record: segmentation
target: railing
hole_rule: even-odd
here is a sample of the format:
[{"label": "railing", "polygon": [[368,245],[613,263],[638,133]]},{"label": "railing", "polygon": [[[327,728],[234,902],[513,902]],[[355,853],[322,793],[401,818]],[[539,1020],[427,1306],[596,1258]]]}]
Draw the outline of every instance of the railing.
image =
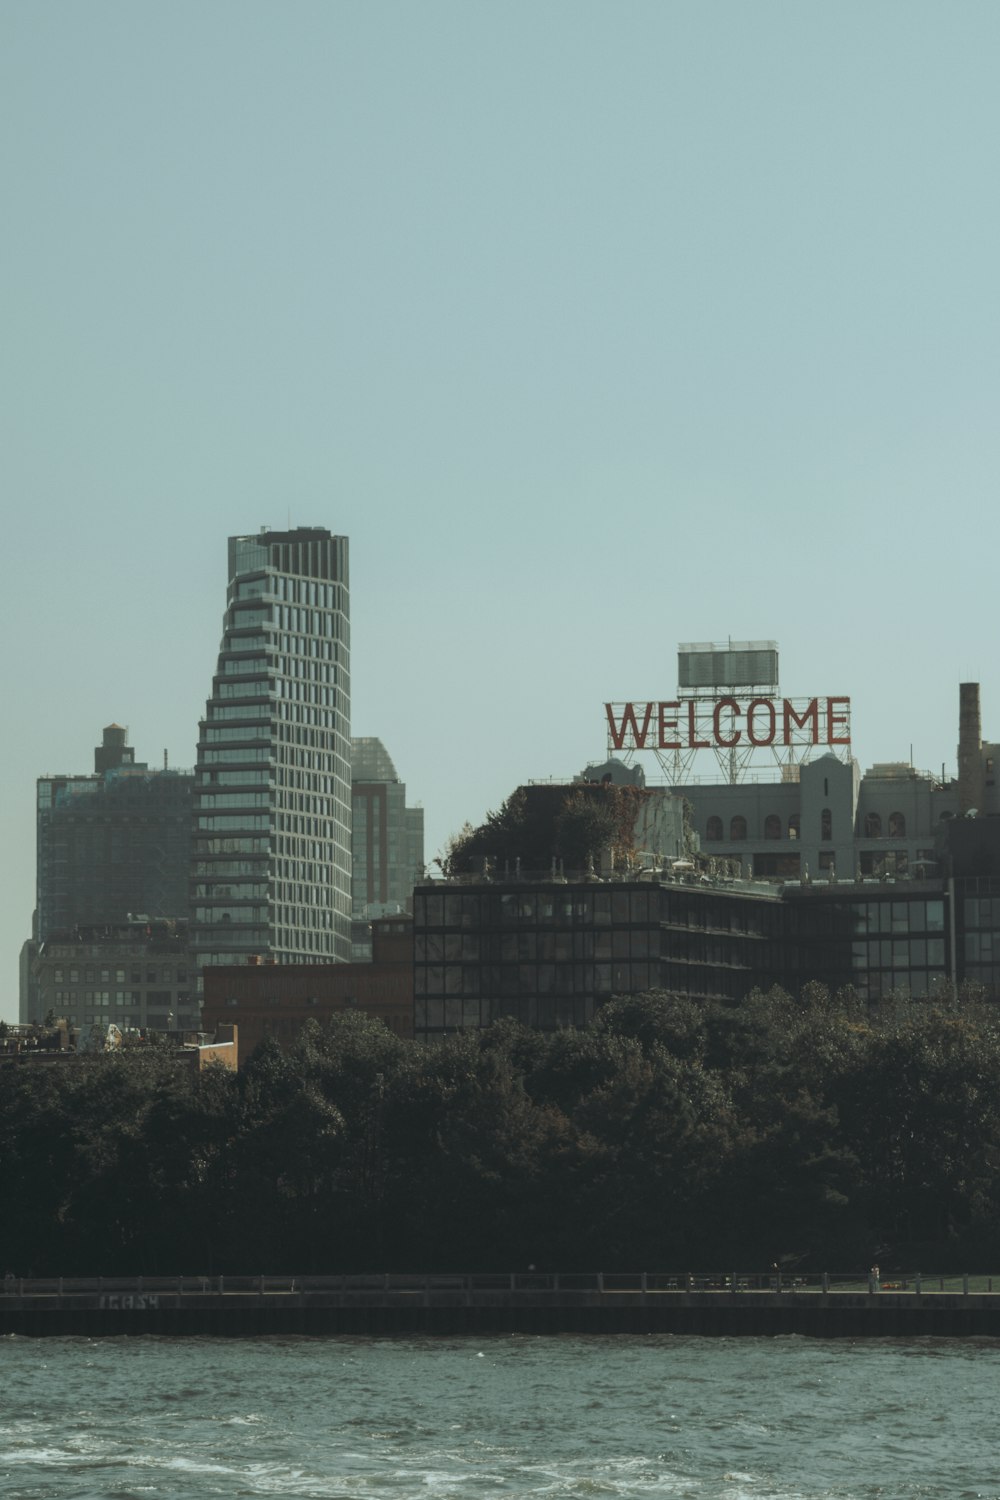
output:
[{"label": "railing", "polygon": [[272,1274],[255,1275],[100,1277],[68,1277],[46,1278],[6,1276],[0,1284],[0,1296],[65,1299],[88,1296],[281,1296],[331,1293],[350,1296],[457,1294],[467,1297],[482,1295],[585,1296],[660,1296],[770,1294],[776,1297],[903,1294],[915,1295],[1000,1295],[1000,1276],[909,1272],[868,1273],[706,1272],[569,1273],[528,1271],[520,1272],[432,1274],[394,1273],[322,1275]]}]

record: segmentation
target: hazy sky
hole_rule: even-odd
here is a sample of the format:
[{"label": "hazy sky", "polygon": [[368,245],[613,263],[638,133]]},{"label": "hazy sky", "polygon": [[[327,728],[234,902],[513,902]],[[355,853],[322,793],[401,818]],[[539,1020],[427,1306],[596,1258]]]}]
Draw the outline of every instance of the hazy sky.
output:
[{"label": "hazy sky", "polygon": [[17,951],[29,932],[34,893],[34,778],[43,772],[89,771],[103,724],[126,723],[139,759],[190,766],[221,633],[229,533],[314,523],[351,537],[354,733],[381,736],[426,819],[428,859],[467,818],[477,822],[521,780],[574,773],[605,751],[604,700],[674,696],[678,641],[777,638],[786,695],[851,694],[856,756],[954,770],[959,681],[982,681],[985,732],[1000,739],[994,584],[1000,451],[999,5],[991,3],[504,0],[101,3],[0,2],[2,388],[6,660],[0,1016],[17,1017]]}]

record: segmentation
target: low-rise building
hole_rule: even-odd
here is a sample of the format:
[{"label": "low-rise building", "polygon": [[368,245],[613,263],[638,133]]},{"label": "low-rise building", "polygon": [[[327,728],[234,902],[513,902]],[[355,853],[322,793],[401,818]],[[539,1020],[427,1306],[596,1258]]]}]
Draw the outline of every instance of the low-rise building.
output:
[{"label": "low-rise building", "polygon": [[197,1031],[163,1033],[141,1032],[124,1033],[113,1024],[104,1029],[96,1025],[88,1028],[71,1027],[64,1018],[58,1018],[48,1026],[30,1025],[0,1026],[0,1064],[58,1063],[78,1058],[93,1057],[125,1049],[141,1050],[154,1045],[166,1051],[173,1061],[199,1072],[212,1065],[221,1065],[235,1072],[238,1067],[238,1030],[234,1024],[220,1026],[213,1034]]},{"label": "low-rise building", "polygon": [[971,873],[959,856],[949,877],[769,882],[707,876],[692,868],[661,873],[481,880],[465,877],[423,884],[414,895],[414,1035],[424,1039],[456,1030],[484,1027],[506,1016],[540,1029],[586,1025],[608,999],[658,988],[689,998],[738,1003],[753,989],[778,985],[794,995],[814,980],[835,991],[850,986],[863,1003],[877,1005],[893,994],[931,1000],[947,987],[979,986],[990,998],[1000,998],[1000,873]]},{"label": "low-rise building", "polygon": [[202,1021],[207,1030],[232,1021],[238,1025],[244,1058],[265,1038],[272,1037],[284,1045],[293,1041],[309,1018],[322,1022],[339,1013],[352,1009],[380,1020],[399,1037],[413,1036],[412,918],[403,914],[372,922],[373,950],[371,962],[282,965],[251,956],[243,965],[214,965],[205,970]]},{"label": "low-rise building", "polygon": [[116,1025],[124,1031],[147,1028],[163,1031],[199,1027],[200,1013],[193,982],[187,921],[136,916],[125,922],[56,932],[39,944],[30,964],[34,1014],[22,1015],[22,1023],[41,1022],[46,1016],[65,1017],[72,1028]]}]

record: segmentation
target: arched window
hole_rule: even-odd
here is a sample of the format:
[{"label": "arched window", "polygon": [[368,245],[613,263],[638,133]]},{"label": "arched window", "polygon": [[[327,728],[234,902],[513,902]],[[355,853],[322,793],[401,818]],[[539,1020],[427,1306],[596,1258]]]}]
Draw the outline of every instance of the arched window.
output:
[{"label": "arched window", "polygon": [[820,836],[821,840],[826,841],[832,839],[832,814],[830,809],[823,809],[821,813],[821,829]]},{"label": "arched window", "polygon": [[870,838],[881,838],[882,830],[881,816],[875,812],[871,812],[866,815],[864,823],[864,829],[865,837]]},{"label": "arched window", "polygon": [[771,814],[766,817],[764,825],[764,839],[780,840],[782,836],[782,827],[781,818],[775,814]]},{"label": "arched window", "polygon": [[800,814],[791,814],[788,820],[788,836],[790,840],[797,840],[800,836]]},{"label": "arched window", "polygon": [[731,818],[730,827],[730,841],[742,841],[747,839],[747,823],[745,817],[737,815]]},{"label": "arched window", "polygon": [[706,828],[706,841],[721,841],[723,838],[723,825],[721,817],[714,815],[708,818]]},{"label": "arched window", "polygon": [[896,811],[889,814],[888,823],[888,836],[891,838],[903,838],[906,834],[906,823],[905,816],[902,812]]}]

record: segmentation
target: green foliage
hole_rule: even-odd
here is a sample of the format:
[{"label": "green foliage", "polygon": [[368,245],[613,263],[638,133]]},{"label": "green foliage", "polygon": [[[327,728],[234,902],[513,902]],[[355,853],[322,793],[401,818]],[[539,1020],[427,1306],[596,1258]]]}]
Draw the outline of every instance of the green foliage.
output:
[{"label": "green foliage", "polygon": [[1,1268],[23,1274],[186,1273],[555,1267],[751,1269],[774,1261],[816,1269],[862,1269],[874,1259],[942,1270],[995,1263],[1000,1247],[1000,1021],[994,1009],[950,995],[936,1007],[900,1000],[868,1014],[853,995],[811,986],[797,999],[777,990],[753,994],[739,1007],[692,1002],[663,992],[611,1001],[589,1030],[538,1034],[510,1021],[423,1047],[401,1042],[380,1024],[350,1011],[323,1026],[310,1022],[289,1051],[265,1042],[238,1076],[219,1069],[193,1075],[155,1049],[99,1053],[51,1066],[21,1064],[0,1069],[0,1164],[7,1211],[0,1219]]},{"label": "green foliage", "polygon": [[446,875],[481,874],[485,866],[496,870],[513,869],[519,859],[524,870],[548,869],[553,858],[561,859],[566,869],[584,870],[592,860],[596,866],[604,850],[610,849],[616,867],[626,865],[634,855],[634,829],[639,800],[647,795],[641,788],[585,783],[568,789],[563,786],[535,786],[517,789],[478,829],[468,825],[449,842],[444,859],[437,861]]}]

